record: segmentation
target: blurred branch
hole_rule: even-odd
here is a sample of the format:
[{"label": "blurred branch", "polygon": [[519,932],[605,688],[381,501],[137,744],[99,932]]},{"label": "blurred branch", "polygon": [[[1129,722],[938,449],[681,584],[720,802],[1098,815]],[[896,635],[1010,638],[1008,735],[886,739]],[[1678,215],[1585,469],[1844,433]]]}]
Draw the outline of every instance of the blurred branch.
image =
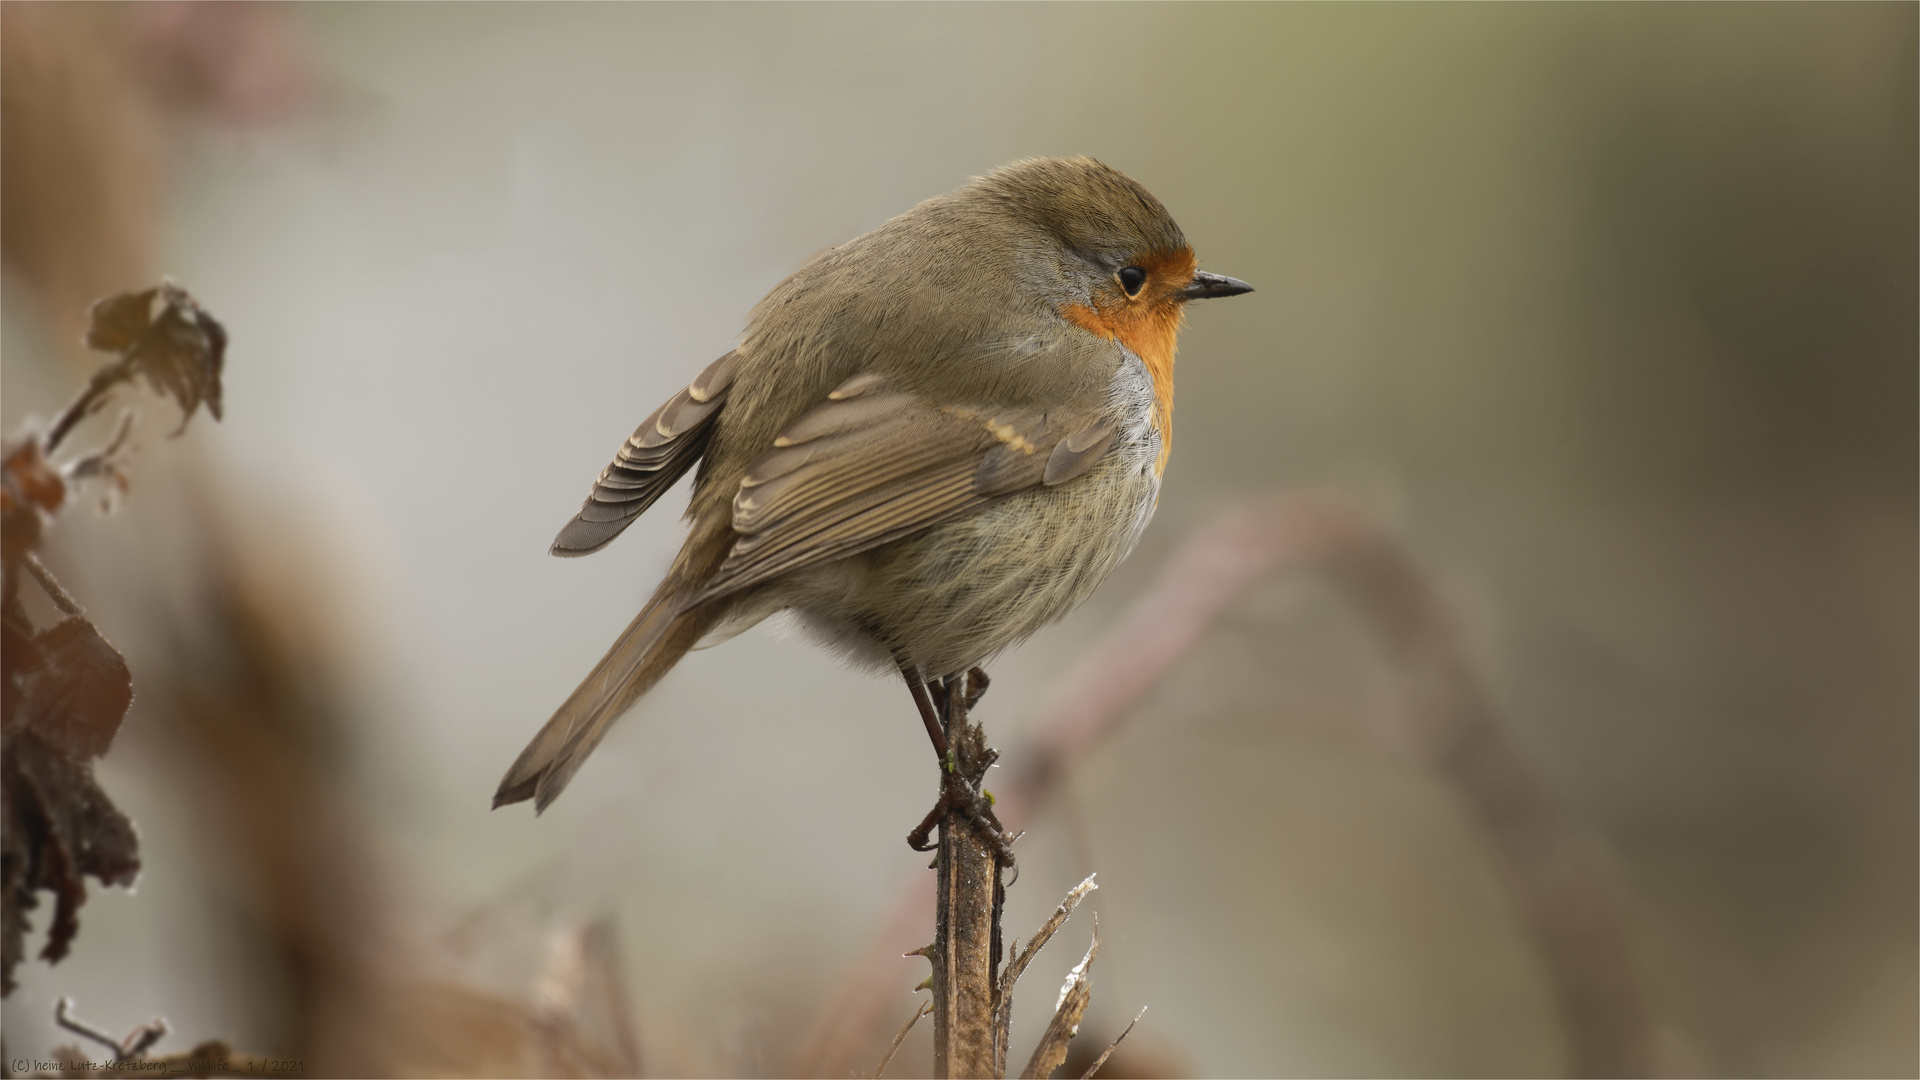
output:
[{"label": "blurred branch", "polygon": [[156,1018],[148,1023],[138,1026],[123,1039],[118,1040],[72,1015],[73,1001],[63,995],[56,1004],[55,1021],[58,1027],[101,1043],[114,1052],[114,1064],[138,1059],[171,1030],[165,1018]]},{"label": "blurred branch", "polygon": [[259,1054],[236,1054],[224,1040],[207,1040],[183,1052],[157,1057],[142,1057],[102,1063],[88,1060],[75,1049],[56,1049],[50,1056],[64,1066],[57,1072],[37,1072],[29,1075],[40,1077],[97,1077],[112,1080],[151,1080],[156,1077],[238,1077],[299,1076],[308,1074],[299,1061]]},{"label": "blurred branch", "polygon": [[545,969],[537,985],[537,1017],[549,1069],[562,1068],[573,1075],[638,1076],[642,1063],[639,1040],[633,1024],[633,1005],[626,986],[616,925],[611,916],[603,916],[559,932],[550,939]]},{"label": "blurred branch", "polygon": [[281,1023],[272,1049],[325,1075],[382,1074],[384,1061],[413,1041],[395,1022],[398,991],[380,976],[393,957],[382,952],[378,865],[369,852],[362,808],[347,788],[352,732],[338,654],[339,634],[322,620],[316,594],[319,564],[292,542],[265,544],[236,528],[208,489],[195,486],[184,490],[195,541],[187,558],[170,566],[186,604],[166,619],[165,654],[144,685],[149,721],[166,748],[202,833],[201,842],[220,868],[219,895],[245,915],[258,936],[253,942],[261,994]]},{"label": "blurred branch", "polygon": [[36,553],[28,552],[22,562],[56,607],[66,616],[84,618],[84,611],[73,597],[67,593],[41,561]]},{"label": "blurred branch", "polygon": [[788,1075],[804,1077],[841,1077],[852,1071],[859,1056],[869,1053],[873,1035],[887,1016],[901,989],[901,956],[923,955],[932,948],[926,943],[925,913],[935,900],[935,882],[929,875],[915,874],[895,899],[883,927],[867,950],[856,959],[831,995],[819,1007],[813,1025],[784,1070]]},{"label": "blurred branch", "polygon": [[1653,1033],[1638,969],[1623,887],[1597,839],[1577,822],[1553,785],[1496,707],[1469,655],[1457,617],[1442,590],[1402,542],[1351,509],[1352,542],[1331,553],[1322,568],[1366,622],[1401,682],[1405,725],[1400,746],[1450,782],[1491,843],[1501,871],[1544,957],[1568,1033],[1575,1074],[1588,1077],[1649,1076],[1654,1066]]}]

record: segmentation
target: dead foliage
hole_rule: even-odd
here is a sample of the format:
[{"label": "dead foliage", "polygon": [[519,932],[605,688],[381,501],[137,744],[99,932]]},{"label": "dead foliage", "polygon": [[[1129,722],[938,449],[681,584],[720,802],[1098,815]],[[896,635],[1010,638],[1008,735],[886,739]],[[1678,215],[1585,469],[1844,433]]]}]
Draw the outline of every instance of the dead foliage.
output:
[{"label": "dead foliage", "polygon": [[[108,750],[132,701],[132,677],[125,662],[37,557],[48,525],[66,505],[71,487],[100,480],[123,492],[127,482],[120,464],[128,428],[125,422],[107,446],[60,464],[53,455],[79,421],[103,408],[121,385],[140,379],[181,405],[187,421],[203,402],[218,419],[225,330],[179,286],[167,281],[155,288],[109,298],[94,305],[87,344],[116,354],[43,434],[31,429],[0,445],[0,583],[0,630],[4,671],[0,681],[0,882],[0,992],[10,993],[40,892],[52,893],[55,907],[41,958],[51,964],[66,956],[77,933],[87,875],[108,886],[132,884],[140,868],[136,828],[96,783],[92,763]],[[20,592],[24,571],[62,614],[50,627],[36,627]]]}]

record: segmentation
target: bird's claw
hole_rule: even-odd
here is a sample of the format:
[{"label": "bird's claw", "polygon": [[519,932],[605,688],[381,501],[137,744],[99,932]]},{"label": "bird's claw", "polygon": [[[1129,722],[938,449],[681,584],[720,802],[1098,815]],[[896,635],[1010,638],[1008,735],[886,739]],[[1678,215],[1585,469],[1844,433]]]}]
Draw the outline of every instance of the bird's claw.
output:
[{"label": "bird's claw", "polygon": [[966,819],[994,849],[997,860],[1004,867],[1017,869],[1011,846],[1016,838],[1010,835],[996,818],[992,794],[977,791],[954,770],[949,769],[944,772],[944,781],[940,797],[918,826],[909,833],[906,841],[916,851],[932,851],[937,845],[930,842],[934,828],[942,824],[950,813]]}]

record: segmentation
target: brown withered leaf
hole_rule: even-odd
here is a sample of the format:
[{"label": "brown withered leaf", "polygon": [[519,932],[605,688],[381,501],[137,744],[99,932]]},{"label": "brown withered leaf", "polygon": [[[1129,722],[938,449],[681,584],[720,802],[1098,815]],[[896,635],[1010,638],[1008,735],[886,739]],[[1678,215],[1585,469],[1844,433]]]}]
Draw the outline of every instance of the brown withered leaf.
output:
[{"label": "brown withered leaf", "polygon": [[183,410],[181,431],[203,401],[216,420],[222,418],[221,379],[228,337],[223,326],[204,311],[186,291],[168,280],[155,288],[106,298],[93,304],[86,341],[90,348],[121,354],[126,377],[143,376],[156,391],[173,398]]},{"label": "brown withered leaf", "polygon": [[0,788],[4,788],[4,838],[0,838],[0,880],[5,889],[4,938],[0,940],[0,987],[7,994],[15,987],[13,971],[23,957],[28,912],[36,908],[40,889],[54,893],[56,909],[41,958],[51,964],[64,958],[79,928],[78,910],[87,898],[83,875],[92,875],[104,885],[132,885],[140,868],[137,834],[131,821],[114,806],[96,783],[89,764],[70,761],[29,732],[16,739],[0,766]]},{"label": "brown withered leaf", "polygon": [[44,516],[56,513],[65,501],[66,485],[60,473],[46,458],[37,434],[29,435],[8,441],[0,449],[0,550],[0,557],[10,567],[38,547],[44,526]]},{"label": "brown withered leaf", "polygon": [[92,760],[107,750],[132,700],[131,675],[122,657],[84,617],[70,617],[35,635],[10,611],[6,623],[4,753],[0,758],[0,916],[0,993],[11,993],[15,966],[23,959],[29,912],[37,907],[39,890],[54,893],[55,911],[41,957],[51,963],[63,958],[79,928],[78,910],[87,897],[83,877],[90,874],[104,885],[130,885],[140,869],[136,831],[131,821],[114,806],[94,779]]},{"label": "brown withered leaf", "polygon": [[[12,991],[39,891],[53,892],[56,906],[41,957],[51,964],[65,956],[77,931],[89,874],[106,886],[131,884],[140,869],[136,829],[97,785],[92,762],[107,751],[132,701],[131,675],[122,656],[107,642],[36,557],[46,519],[62,508],[70,481],[105,480],[110,494],[126,489],[123,457],[132,416],[124,417],[111,443],[60,468],[48,459],[80,421],[100,410],[120,384],[143,376],[156,392],[172,397],[183,409],[182,431],[202,403],[219,420],[227,332],[180,287],[167,280],[155,288],[106,298],[92,306],[86,342],[94,348],[118,354],[56,418],[44,435],[34,430],[0,444],[0,646],[0,945],[0,996]],[[31,574],[67,617],[44,632],[35,629],[18,592],[23,570]]]},{"label": "brown withered leaf", "polygon": [[70,617],[37,634],[33,642],[40,662],[33,669],[10,673],[20,680],[23,696],[18,718],[9,718],[7,729],[32,729],[64,756],[74,761],[88,761],[106,753],[132,700],[131,674],[122,656],[84,618]]},{"label": "brown withered leaf", "polygon": [[89,325],[85,340],[89,348],[107,352],[123,353],[134,347],[155,319],[154,301],[158,298],[160,288],[156,287],[138,292],[118,294],[96,301],[89,310]]},{"label": "brown withered leaf", "polygon": [[4,497],[10,507],[15,501],[22,505],[32,505],[49,514],[57,513],[64,501],[65,485],[60,473],[46,458],[36,437],[29,436],[9,441],[0,452],[0,464],[4,470]]}]

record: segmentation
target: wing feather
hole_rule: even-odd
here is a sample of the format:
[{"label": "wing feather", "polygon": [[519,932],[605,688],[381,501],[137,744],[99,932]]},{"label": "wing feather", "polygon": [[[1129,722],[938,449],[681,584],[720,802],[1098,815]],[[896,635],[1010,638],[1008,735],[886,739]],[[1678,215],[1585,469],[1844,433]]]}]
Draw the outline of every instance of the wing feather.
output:
[{"label": "wing feather", "polygon": [[889,388],[881,377],[867,372],[842,384],[823,402],[798,418],[746,472],[732,505],[732,526],[738,536],[727,556],[689,606],[763,583],[788,571],[841,558],[896,540],[1015,492],[1040,485],[1062,483],[1082,474],[1112,447],[1115,425],[1093,410],[1047,412],[1036,409],[975,410],[933,406],[914,395]]},{"label": "wing feather", "polygon": [[1054,446],[1047,459],[1041,481],[1048,486],[1053,486],[1074,478],[1093,466],[1111,447],[1117,434],[1117,426],[1111,418],[1097,417],[1078,430],[1073,432]]},{"label": "wing feather", "polygon": [[972,490],[971,466],[950,467],[943,476],[924,478],[915,487],[879,492],[859,506],[808,531],[768,532],[740,539],[699,600],[746,588],[802,566],[831,561],[898,539],[957,514],[980,502]]},{"label": "wing feather", "polygon": [[704,453],[737,368],[737,355],[730,352],[709,366],[686,387],[649,415],[619,449],[614,460],[603,470],[579,513],[560,531],[551,548],[553,554],[570,557],[588,554],[604,547],[675,484]]}]

